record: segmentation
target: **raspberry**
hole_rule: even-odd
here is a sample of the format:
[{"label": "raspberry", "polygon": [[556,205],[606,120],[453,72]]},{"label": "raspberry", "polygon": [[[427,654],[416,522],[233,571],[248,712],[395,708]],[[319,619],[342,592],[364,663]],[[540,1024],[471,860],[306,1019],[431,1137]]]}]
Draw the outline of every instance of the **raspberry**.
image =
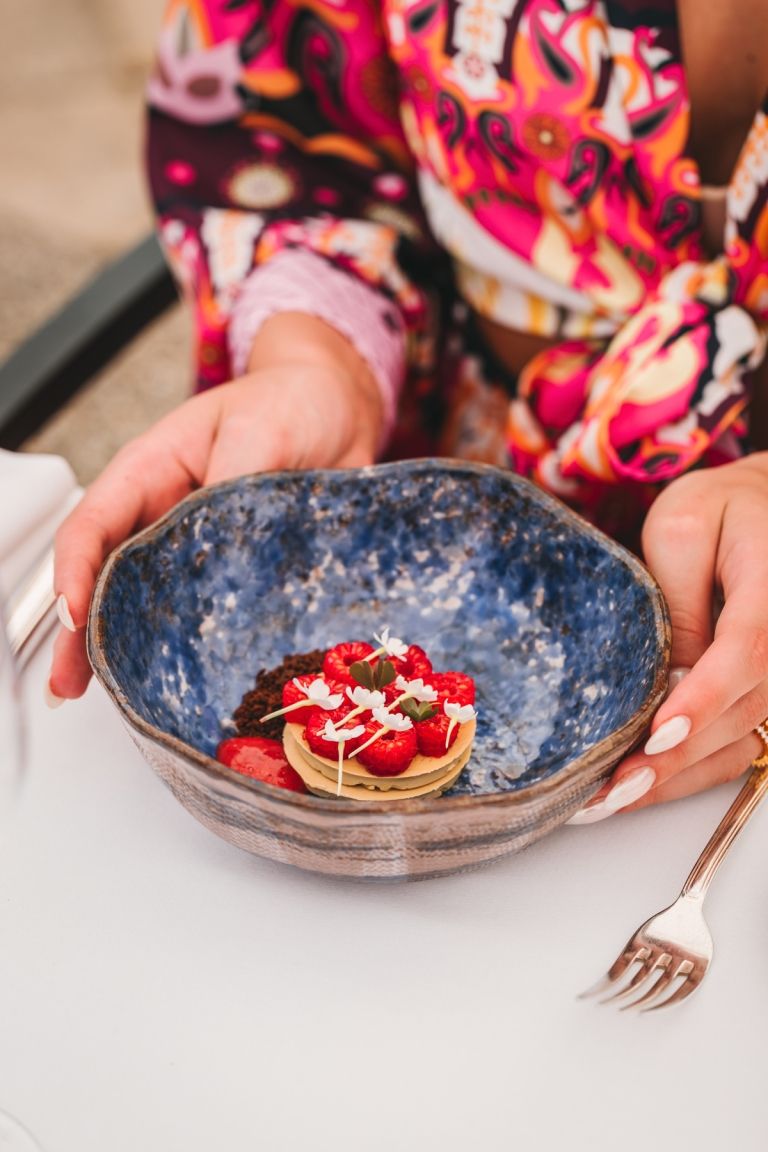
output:
[{"label": "raspberry", "polygon": [[394,680],[382,689],[389,707],[395,699],[402,694],[402,689],[396,685]]},{"label": "raspberry", "polygon": [[424,756],[431,757],[440,757],[445,755],[447,750],[452,746],[458,736],[459,730],[459,724],[454,724],[450,737],[446,744],[446,736],[450,722],[449,717],[442,712],[438,712],[435,716],[417,723],[415,727],[419,753]]},{"label": "raspberry", "polygon": [[[385,777],[399,775],[407,769],[417,752],[417,741],[414,727],[402,732],[388,730],[359,755],[358,760],[375,776]],[[380,726],[374,720],[369,726],[361,742],[366,741]]]},{"label": "raspberry", "polygon": [[[282,708],[301,701],[306,696],[294,682],[293,677],[283,685],[282,692]],[[317,678],[310,675],[306,675],[297,678],[303,685],[308,686],[313,680]]]},{"label": "raspberry", "polygon": [[[344,700],[340,708],[346,711],[351,710],[351,706],[345,694],[345,684],[330,679],[326,676],[310,675],[306,675],[296,678],[306,687],[319,678],[324,680],[328,687],[331,694],[340,694]],[[302,708],[293,710],[284,717],[284,721],[306,724],[310,716],[317,714],[328,715],[330,714],[317,705],[306,705]],[[307,699],[306,695],[291,679],[284,684],[282,692],[282,708],[293,704]]]},{"label": "raspberry", "polygon": [[[327,740],[321,735],[329,718],[334,723],[342,720],[349,710],[342,708],[331,712],[322,712],[318,709],[312,709],[313,713],[307,721],[304,733],[305,738],[311,750],[316,754],[337,762],[339,745],[334,741]],[[371,733],[364,733],[358,737],[345,741],[344,752],[345,758],[365,741]],[[353,720],[351,727],[357,726],[357,721]]]},{"label": "raspberry", "polygon": [[353,664],[363,660],[375,650],[367,642],[357,641],[337,645],[329,650],[324,657],[323,670],[325,677],[337,680],[349,685],[354,685],[356,682],[349,672],[349,667]]},{"label": "raspberry", "polygon": [[430,682],[438,694],[438,699],[441,703],[447,701],[457,702],[462,705],[475,704],[475,687],[474,680],[469,676],[463,673],[454,671],[432,674]]},{"label": "raspberry", "polygon": [[410,645],[404,657],[392,660],[398,674],[403,676],[408,680],[420,678],[429,680],[432,669],[432,664],[424,650],[417,645]]},{"label": "raspberry", "polygon": [[276,741],[259,737],[234,737],[222,741],[217,750],[217,758],[221,763],[235,771],[272,786],[303,793],[307,791],[301,778],[286,760],[281,744]]}]

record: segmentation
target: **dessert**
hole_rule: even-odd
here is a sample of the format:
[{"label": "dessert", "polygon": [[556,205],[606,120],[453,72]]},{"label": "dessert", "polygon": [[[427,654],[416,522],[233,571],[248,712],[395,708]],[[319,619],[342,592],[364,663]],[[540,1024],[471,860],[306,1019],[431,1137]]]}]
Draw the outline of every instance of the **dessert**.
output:
[{"label": "dessert", "polygon": [[[234,769],[278,785],[297,788],[297,781],[314,794],[377,802],[440,794],[453,784],[469,759],[475,732],[475,685],[471,677],[459,671],[436,671],[424,649],[391,636],[386,628],[374,636],[377,646],[361,641],[344,641],[325,651],[289,655],[277,669],[259,672],[254,689],[245,695],[234,717],[239,736],[220,745],[220,759]],[[292,773],[284,784],[266,767],[252,768],[269,743]],[[282,746],[260,734],[275,737],[282,727]],[[246,741],[253,741],[259,752],[250,751]]]}]

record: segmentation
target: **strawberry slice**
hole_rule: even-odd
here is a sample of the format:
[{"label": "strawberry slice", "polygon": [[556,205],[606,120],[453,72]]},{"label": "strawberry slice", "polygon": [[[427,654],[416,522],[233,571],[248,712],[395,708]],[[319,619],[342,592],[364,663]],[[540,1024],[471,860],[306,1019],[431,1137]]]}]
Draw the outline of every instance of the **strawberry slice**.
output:
[{"label": "strawberry slice", "polygon": [[428,719],[419,721],[415,726],[419,754],[429,757],[440,757],[445,755],[447,751],[457,739],[460,726],[454,723],[450,736],[446,743],[446,738],[450,722],[449,718],[444,712],[440,712]]},{"label": "strawberry slice", "polygon": [[[417,753],[417,741],[414,727],[402,732],[391,730],[385,732],[359,755],[358,759],[372,774],[382,777],[396,776],[405,771]],[[361,739],[361,743],[369,739],[380,726],[373,720],[367,727],[367,731]]]},{"label": "strawberry slice", "polygon": [[447,701],[457,702],[462,705],[475,704],[475,684],[473,678],[465,674],[454,670],[441,673],[434,673],[429,680],[430,684],[438,692],[438,699],[440,703]]},{"label": "strawberry slice", "polygon": [[261,737],[235,737],[223,740],[218,747],[216,757],[221,763],[235,771],[272,786],[303,793],[307,790],[301,778],[288,762],[284,754],[282,746],[279,742]]},{"label": "strawberry slice", "polygon": [[348,685],[354,685],[356,682],[349,671],[350,665],[363,660],[375,650],[371,645],[362,641],[354,641],[337,645],[329,650],[324,657],[323,670],[326,678],[336,680]]}]

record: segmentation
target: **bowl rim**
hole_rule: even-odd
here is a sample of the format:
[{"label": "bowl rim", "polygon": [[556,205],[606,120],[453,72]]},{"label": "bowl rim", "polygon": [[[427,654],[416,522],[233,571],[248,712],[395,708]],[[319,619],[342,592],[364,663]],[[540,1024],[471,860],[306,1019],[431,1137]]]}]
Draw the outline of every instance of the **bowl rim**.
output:
[{"label": "bowl rim", "polygon": [[[305,808],[319,814],[325,812],[343,819],[352,815],[384,817],[389,813],[401,815],[447,814],[494,805],[523,806],[565,789],[579,777],[587,781],[599,773],[612,744],[632,748],[662,701],[667,688],[671,647],[671,627],[668,607],[661,587],[646,566],[634,555],[564,503],[515,472],[492,465],[446,457],[430,457],[392,461],[359,468],[282,470],[248,474],[195,489],[150,525],[123,541],[104,559],[93,590],[86,629],[87,655],[95,676],[127,723],[147,740],[171,752],[213,779],[226,779],[247,792],[281,803],[292,809]],[[351,800],[347,802],[294,792],[269,785],[236,772],[177,737],[171,736],[142,718],[133,708],[112,672],[103,649],[103,623],[100,610],[114,572],[126,552],[152,542],[213,493],[235,488],[245,480],[251,482],[332,477],[370,475],[405,470],[413,474],[438,471],[494,476],[525,491],[531,499],[560,519],[568,519],[577,535],[589,537],[630,570],[648,592],[652,607],[659,656],[654,680],[642,706],[625,723],[555,773],[520,788],[484,794],[430,797],[381,803]]]}]

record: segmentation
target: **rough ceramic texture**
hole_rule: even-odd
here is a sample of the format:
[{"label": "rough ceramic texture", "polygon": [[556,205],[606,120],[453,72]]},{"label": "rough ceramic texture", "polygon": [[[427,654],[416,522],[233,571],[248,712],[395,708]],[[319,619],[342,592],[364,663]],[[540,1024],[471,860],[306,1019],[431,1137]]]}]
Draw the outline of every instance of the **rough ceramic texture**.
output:
[{"label": "rough ceramic texture", "polygon": [[[194,494],[162,521],[114,553],[100,575],[89,622],[89,652],[94,669],[120,708],[143,752],[183,803],[208,827],[250,851],[320,871],[367,877],[433,875],[479,864],[522,846],[567,818],[638,738],[661,698],[666,680],[669,641],[666,611],[656,584],[632,557],[540,491],[506,471],[456,462],[405,462],[354,472],[281,473],[245,478]],[[472,761],[452,790],[440,799],[399,802],[385,813],[357,804],[281,793],[224,769],[212,760],[218,741],[231,731],[227,721],[260,668],[276,665],[285,654],[371,635],[387,622],[394,633],[426,648],[437,668],[466,670],[477,680],[479,721]]]}]

